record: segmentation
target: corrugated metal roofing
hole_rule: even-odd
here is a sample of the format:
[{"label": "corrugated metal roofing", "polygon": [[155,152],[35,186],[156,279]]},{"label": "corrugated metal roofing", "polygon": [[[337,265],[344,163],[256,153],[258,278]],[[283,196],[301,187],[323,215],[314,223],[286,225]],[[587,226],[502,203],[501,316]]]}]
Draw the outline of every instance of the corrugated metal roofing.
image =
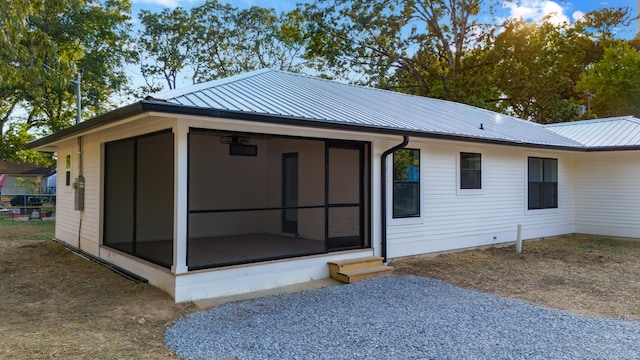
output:
[{"label": "corrugated metal roofing", "polygon": [[188,107],[234,111],[247,113],[290,117],[302,121],[332,123],[357,127],[375,128],[485,140],[504,141],[512,143],[567,147],[582,147],[581,143],[551,131],[542,125],[502,114],[458,103],[351,85],[282,71],[266,69],[201,84],[191,87],[154,94],[153,98]]},{"label": "corrugated metal roofing", "polygon": [[578,142],[587,147],[592,148],[625,147],[640,145],[640,120],[632,116],[616,117],[601,119],[570,122],[546,125],[546,128],[558,134]]}]

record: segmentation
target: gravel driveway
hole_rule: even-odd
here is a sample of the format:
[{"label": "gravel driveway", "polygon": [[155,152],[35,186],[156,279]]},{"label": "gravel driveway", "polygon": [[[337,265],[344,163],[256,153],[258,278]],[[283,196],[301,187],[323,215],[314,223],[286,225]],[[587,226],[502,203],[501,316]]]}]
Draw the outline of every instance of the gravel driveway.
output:
[{"label": "gravel driveway", "polygon": [[459,288],[436,280],[414,276],[399,277],[392,275],[353,284],[272,296],[230,304],[191,314],[178,321],[166,331],[165,344],[184,359],[347,359],[635,359],[640,358],[640,323],[585,316],[537,306],[524,302]]}]

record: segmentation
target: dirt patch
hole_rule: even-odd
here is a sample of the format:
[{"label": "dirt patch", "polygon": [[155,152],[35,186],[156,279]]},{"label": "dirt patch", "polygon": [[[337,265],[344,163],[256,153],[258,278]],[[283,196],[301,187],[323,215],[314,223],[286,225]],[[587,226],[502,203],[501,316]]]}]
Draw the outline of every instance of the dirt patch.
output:
[{"label": "dirt patch", "polygon": [[169,359],[177,357],[164,347],[164,332],[167,326],[184,314],[193,310],[192,304],[175,304],[170,296],[149,285],[130,281],[106,268],[76,255],[53,241],[0,241],[0,320],[0,358],[25,359],[59,358],[118,359],[132,358]]},{"label": "dirt patch", "polygon": [[570,235],[539,241],[524,242],[522,254],[516,254],[514,246],[465,251],[430,257],[415,257],[394,261],[390,264],[396,267],[395,274],[414,274],[438,279],[465,288],[473,289],[532,302],[544,306],[585,314],[615,318],[640,320],[640,242],[619,240],[599,236]]},{"label": "dirt patch", "polygon": [[[70,358],[105,359],[175,359],[175,355],[164,347],[164,333],[167,327],[182,316],[194,310],[193,304],[176,304],[169,295],[149,285],[132,282],[102,266],[79,257],[53,241],[27,241],[7,240],[0,242],[0,358],[19,359]],[[525,242],[523,255],[516,254],[513,247],[466,251],[433,257],[409,258],[392,262],[397,274],[414,274],[435,278],[460,286],[520,299],[546,306],[587,314],[623,319],[640,319],[640,242],[619,241],[593,236],[564,236],[537,242]]]}]

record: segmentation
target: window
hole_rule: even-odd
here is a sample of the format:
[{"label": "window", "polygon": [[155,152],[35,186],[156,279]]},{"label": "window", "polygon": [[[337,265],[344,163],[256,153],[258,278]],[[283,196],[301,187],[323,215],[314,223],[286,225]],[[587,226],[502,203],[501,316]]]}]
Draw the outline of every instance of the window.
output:
[{"label": "window", "polygon": [[420,152],[418,149],[402,149],[395,152],[393,156],[393,218],[416,217],[420,215]]},{"label": "window", "polygon": [[551,158],[528,157],[528,209],[535,209],[558,208],[557,184],[558,172],[558,160]]},{"label": "window", "polygon": [[460,189],[482,189],[481,178],[481,153],[476,153],[460,152]]}]

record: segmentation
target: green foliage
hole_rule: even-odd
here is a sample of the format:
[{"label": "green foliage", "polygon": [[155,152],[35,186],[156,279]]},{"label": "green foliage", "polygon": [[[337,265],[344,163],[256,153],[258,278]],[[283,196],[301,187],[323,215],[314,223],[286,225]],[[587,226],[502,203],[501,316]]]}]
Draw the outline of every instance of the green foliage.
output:
[{"label": "green foliage", "polygon": [[139,35],[138,45],[141,53],[140,57],[145,60],[141,63],[142,74],[147,81],[148,87],[152,89],[156,87],[153,79],[160,77],[167,83],[170,89],[174,89],[176,85],[176,77],[189,63],[189,57],[192,51],[192,37],[190,33],[195,26],[193,19],[186,10],[178,7],[173,10],[166,8],[160,13],[154,13],[147,10],[142,10],[139,15],[140,22],[145,28]]},{"label": "green foliage", "polygon": [[51,154],[42,153],[26,150],[24,150],[25,144],[31,140],[35,140],[36,136],[28,131],[28,125],[24,122],[12,122],[7,124],[6,129],[0,142],[0,160],[10,160],[16,162],[24,162],[41,163],[47,165],[52,164],[53,158]]},{"label": "green foliage", "polygon": [[305,7],[305,13],[309,21],[305,30],[309,39],[306,49],[306,58],[312,62],[317,70],[335,77],[375,86],[414,94],[464,102],[471,99],[473,104],[481,104],[480,98],[492,93],[492,89],[487,86],[486,65],[478,55],[478,47],[496,30],[491,25],[479,22],[483,15],[480,10],[494,1],[471,0],[435,1],[389,0],[373,2],[358,0],[321,0]]},{"label": "green foliage", "polygon": [[591,101],[591,110],[599,117],[606,117],[628,115],[640,116],[640,52],[636,49],[627,44],[618,43],[612,47],[605,49],[603,59],[589,67],[581,76],[576,88],[581,91],[587,91],[596,95]]},{"label": "green foliage", "polygon": [[[0,72],[0,147],[4,158],[14,156],[24,143],[23,131],[33,134],[54,132],[70,126],[76,115],[75,105],[76,101],[74,78],[79,69],[84,69],[83,88],[84,117],[88,118],[113,107],[112,97],[126,87],[127,79],[122,69],[133,54],[128,49],[130,25],[129,20],[130,5],[128,0],[108,0],[88,2],[80,0],[38,0],[29,2],[21,1],[8,1],[0,16]],[[5,130],[11,134],[5,137]],[[15,123],[11,129],[9,123]]]},{"label": "green foliage", "polygon": [[609,47],[619,41],[616,36],[621,28],[626,28],[636,21],[636,17],[631,16],[632,12],[629,6],[618,8],[604,8],[594,11],[588,13],[582,18],[576,22],[575,27],[578,32],[589,35],[589,37],[594,38],[596,43],[600,44],[601,48]]},{"label": "green foliage", "polygon": [[299,29],[303,20],[300,11],[296,10],[278,16],[274,10],[255,6],[245,10],[241,10],[214,0],[209,0],[204,3],[188,11],[182,8],[166,9],[159,13],[142,11],[139,17],[144,28],[140,31],[137,43],[140,58],[142,58],[141,69],[147,83],[143,91],[152,92],[160,90],[166,86],[170,89],[175,89],[179,74],[189,77],[193,83],[211,80],[261,68],[275,68],[290,71],[299,71],[302,66],[301,52],[304,38]]},{"label": "green foliage", "polygon": [[[241,10],[217,0],[209,0],[190,9],[168,8],[159,12],[141,11],[139,18],[142,27],[134,41],[131,36],[130,0],[38,0],[32,1],[4,0],[0,16],[0,157],[15,159],[34,159],[39,156],[22,150],[26,141],[70,126],[75,118],[75,73],[83,68],[82,88],[85,119],[116,106],[111,102],[119,94],[145,95],[165,88],[174,89],[183,76],[195,83],[220,78],[260,68],[274,68],[296,72],[309,72],[322,77],[459,102],[503,112],[542,123],[579,119],[578,106],[586,103],[585,90],[596,93],[591,110],[581,117],[638,114],[636,60],[640,39],[625,42],[616,38],[617,29],[631,25],[630,8],[607,8],[588,13],[578,22],[557,25],[550,22],[528,23],[517,19],[494,25],[493,9],[504,2],[497,0],[318,0],[282,14],[257,6]],[[131,89],[123,70],[127,63],[138,63],[147,85],[140,89]]]},{"label": "green foliage", "polygon": [[497,107],[502,111],[521,118],[543,123],[578,119],[578,107],[570,101],[576,96],[573,89],[580,74],[586,65],[586,54],[575,39],[580,36],[564,25],[555,25],[547,21],[538,24],[525,22],[521,20],[511,20],[503,25],[504,30],[494,39],[491,50],[487,54],[493,66],[493,83],[502,95],[497,101]]}]

